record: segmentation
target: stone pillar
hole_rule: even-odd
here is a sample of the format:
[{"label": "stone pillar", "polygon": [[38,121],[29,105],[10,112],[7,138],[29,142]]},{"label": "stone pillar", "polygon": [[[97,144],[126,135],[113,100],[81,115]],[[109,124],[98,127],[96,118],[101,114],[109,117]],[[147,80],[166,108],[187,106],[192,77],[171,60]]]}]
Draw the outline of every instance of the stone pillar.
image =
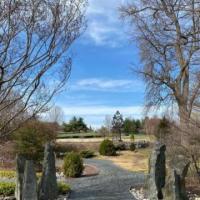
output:
[{"label": "stone pillar", "polygon": [[39,186],[39,200],[55,200],[58,194],[57,183],[56,173],[55,160],[55,156],[52,145],[49,143],[45,145],[44,161],[43,166],[43,172],[41,180]]},{"label": "stone pillar", "polygon": [[22,196],[22,200],[38,200],[37,193],[37,180],[33,161],[27,160],[26,162],[24,174],[23,192]]},{"label": "stone pillar", "polygon": [[21,155],[17,155],[16,160],[16,181],[15,196],[16,200],[22,200],[22,193],[23,185],[23,181],[25,166],[25,162],[26,162],[25,158]]},{"label": "stone pillar", "polygon": [[149,162],[149,171],[147,183],[147,194],[150,200],[154,200],[163,199],[163,194],[162,189],[164,188],[165,184],[166,169],[165,162],[165,156],[166,146],[159,143],[157,143],[151,155]]},{"label": "stone pillar", "polygon": [[169,175],[169,176],[165,193],[166,199],[167,200],[187,200],[189,199],[186,192],[185,182],[185,178],[187,174],[189,166],[190,166],[190,162],[183,157],[185,156],[178,155],[180,156],[175,156]]}]

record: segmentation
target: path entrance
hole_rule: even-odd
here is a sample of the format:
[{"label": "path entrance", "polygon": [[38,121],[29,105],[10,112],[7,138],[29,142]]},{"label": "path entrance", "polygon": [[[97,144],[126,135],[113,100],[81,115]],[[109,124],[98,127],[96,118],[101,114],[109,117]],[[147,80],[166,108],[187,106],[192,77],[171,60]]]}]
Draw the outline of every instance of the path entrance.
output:
[{"label": "path entrance", "polygon": [[75,179],[68,179],[67,182],[72,186],[72,192],[69,199],[72,200],[134,200],[133,196],[129,192],[130,187],[136,185],[140,185],[144,183],[145,176],[141,173],[136,173],[130,172],[119,167],[115,165],[110,161],[90,159],[84,161],[86,164],[93,165],[100,169],[99,175],[91,177],[86,177]]}]

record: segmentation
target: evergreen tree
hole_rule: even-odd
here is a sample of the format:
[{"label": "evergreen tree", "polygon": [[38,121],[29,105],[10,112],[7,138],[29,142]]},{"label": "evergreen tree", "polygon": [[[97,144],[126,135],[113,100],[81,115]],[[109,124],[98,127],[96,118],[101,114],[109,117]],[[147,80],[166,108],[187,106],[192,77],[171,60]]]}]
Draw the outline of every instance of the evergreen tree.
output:
[{"label": "evergreen tree", "polygon": [[170,130],[171,124],[169,120],[164,116],[160,121],[158,125],[157,132],[156,136],[159,140],[164,142],[168,134],[170,134]]},{"label": "evergreen tree", "polygon": [[124,124],[123,117],[118,110],[113,117],[112,124],[112,128],[113,132],[119,135],[119,139],[120,141],[122,140],[121,135],[122,129]]},{"label": "evergreen tree", "polygon": [[83,132],[87,132],[89,129],[85,123],[83,118],[80,117],[80,118],[73,117],[69,122],[70,123],[63,123],[63,126],[64,132],[72,133]]},{"label": "evergreen tree", "polygon": [[135,133],[136,128],[135,121],[131,119],[127,118],[124,120],[124,129],[123,129],[125,133],[129,135]]}]

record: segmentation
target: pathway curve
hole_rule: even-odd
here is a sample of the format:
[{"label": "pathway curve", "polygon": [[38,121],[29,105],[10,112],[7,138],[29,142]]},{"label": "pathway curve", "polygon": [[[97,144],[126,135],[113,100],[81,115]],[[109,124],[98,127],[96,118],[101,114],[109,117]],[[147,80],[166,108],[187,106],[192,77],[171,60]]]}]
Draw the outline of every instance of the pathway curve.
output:
[{"label": "pathway curve", "polygon": [[69,199],[72,200],[134,200],[133,196],[130,194],[129,190],[131,186],[141,185],[144,181],[145,176],[141,173],[136,173],[130,172],[119,167],[115,165],[110,161],[92,159],[88,159],[84,161],[86,164],[93,165],[100,169],[99,175],[91,177],[84,177],[76,179],[68,179],[67,182],[72,186],[72,192]]}]

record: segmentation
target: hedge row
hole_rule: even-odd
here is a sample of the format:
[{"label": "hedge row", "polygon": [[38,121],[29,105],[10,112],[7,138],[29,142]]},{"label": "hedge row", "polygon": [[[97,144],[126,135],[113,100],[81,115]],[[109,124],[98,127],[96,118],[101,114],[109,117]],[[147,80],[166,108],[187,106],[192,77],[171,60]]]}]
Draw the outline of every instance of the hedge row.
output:
[{"label": "hedge row", "polygon": [[[0,178],[3,178],[12,179],[16,177],[16,172],[11,170],[0,170]],[[36,173],[38,179],[39,178],[40,178],[42,174],[43,173]]]},{"label": "hedge row", "polygon": [[[11,182],[0,182],[0,196],[13,196],[15,192],[15,185],[16,187],[15,183]],[[58,182],[58,191],[60,195],[65,194],[66,194],[71,190],[69,185],[63,182]]]},{"label": "hedge row", "polygon": [[94,134],[96,135],[74,135],[60,134],[62,135],[59,135],[58,134],[57,139],[72,139],[85,138],[85,139],[88,138],[100,138],[103,136],[99,135]]},{"label": "hedge row", "polygon": [[70,139],[75,138],[100,138],[103,136],[96,133],[61,133],[59,134],[58,134],[57,138],[60,139],[68,139],[72,138]]}]

